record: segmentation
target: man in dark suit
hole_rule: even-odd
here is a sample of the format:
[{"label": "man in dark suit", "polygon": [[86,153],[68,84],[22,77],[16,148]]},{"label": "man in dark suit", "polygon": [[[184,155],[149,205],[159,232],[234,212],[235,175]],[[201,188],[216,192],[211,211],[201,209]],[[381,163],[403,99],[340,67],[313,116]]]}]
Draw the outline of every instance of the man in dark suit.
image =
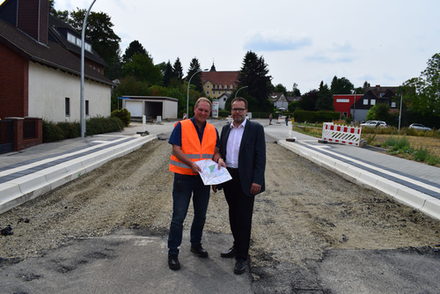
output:
[{"label": "man in dark suit", "polygon": [[[230,225],[234,240],[234,244],[227,252],[221,253],[221,257],[228,258],[236,257],[236,263],[234,269],[234,274],[241,274],[245,271],[247,263],[251,231],[252,218],[255,195],[264,191],[265,187],[264,175],[265,169],[266,157],[264,129],[260,124],[246,120],[248,105],[247,100],[238,96],[231,102],[231,114],[233,121],[222,128],[220,142],[220,154],[221,158],[214,159],[222,165],[225,164],[233,179],[220,185],[224,191],[225,197],[229,207],[229,217]],[[212,187],[216,191],[217,187]]]}]

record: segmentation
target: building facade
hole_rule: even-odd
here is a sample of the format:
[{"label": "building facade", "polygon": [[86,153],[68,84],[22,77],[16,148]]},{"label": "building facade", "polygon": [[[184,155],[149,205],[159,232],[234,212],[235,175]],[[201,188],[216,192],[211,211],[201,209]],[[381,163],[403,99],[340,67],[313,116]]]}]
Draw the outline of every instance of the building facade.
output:
[{"label": "building facade", "polygon": [[[49,14],[49,0],[29,0],[25,1],[7,0],[0,7],[0,59],[2,63],[0,69],[0,118],[13,117],[36,117],[55,122],[66,122],[80,121],[80,61],[81,39],[80,34],[67,24]],[[111,95],[112,83],[104,75],[105,63],[93,49],[86,39],[85,46],[85,105],[86,117],[101,116],[109,116],[111,108]]]},{"label": "building facade", "polygon": [[333,106],[335,110],[341,114],[341,117],[351,117],[355,121],[365,121],[369,110],[371,108],[377,104],[381,103],[386,104],[390,107],[390,112],[398,111],[396,99],[396,94],[399,87],[385,87],[378,85],[364,89],[365,94],[341,94],[333,95]]},{"label": "building facade", "polygon": [[236,90],[238,83],[239,71],[216,71],[214,64],[209,72],[201,72],[201,79],[203,90],[207,97],[214,99],[218,98],[224,94],[230,94]]}]

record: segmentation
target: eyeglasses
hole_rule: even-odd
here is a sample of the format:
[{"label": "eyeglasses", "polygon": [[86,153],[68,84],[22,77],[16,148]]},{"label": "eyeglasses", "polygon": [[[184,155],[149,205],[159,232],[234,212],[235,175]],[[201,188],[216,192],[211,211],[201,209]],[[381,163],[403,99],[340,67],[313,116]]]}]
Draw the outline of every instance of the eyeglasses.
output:
[{"label": "eyeglasses", "polygon": [[241,112],[245,111],[247,109],[243,108],[232,108],[232,111]]}]

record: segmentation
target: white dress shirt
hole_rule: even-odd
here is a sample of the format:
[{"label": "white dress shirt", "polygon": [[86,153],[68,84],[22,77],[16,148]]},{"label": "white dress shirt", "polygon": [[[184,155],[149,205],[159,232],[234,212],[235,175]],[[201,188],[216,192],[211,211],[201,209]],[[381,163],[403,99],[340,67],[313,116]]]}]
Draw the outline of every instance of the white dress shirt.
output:
[{"label": "white dress shirt", "polygon": [[239,153],[242,137],[244,132],[245,126],[247,120],[246,119],[237,127],[234,126],[233,122],[231,122],[229,135],[226,148],[226,166],[230,168],[238,168],[238,161]]}]

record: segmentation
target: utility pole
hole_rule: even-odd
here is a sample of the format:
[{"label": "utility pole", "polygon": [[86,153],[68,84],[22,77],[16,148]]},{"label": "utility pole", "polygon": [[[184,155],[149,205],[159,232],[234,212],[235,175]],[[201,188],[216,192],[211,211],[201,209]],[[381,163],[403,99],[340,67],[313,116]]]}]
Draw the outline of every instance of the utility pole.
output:
[{"label": "utility pole", "polygon": [[84,89],[84,60],[85,38],[85,34],[87,23],[87,19],[92,7],[94,4],[96,0],[93,0],[93,1],[90,6],[85,15],[83,22],[81,38],[81,68],[80,89],[80,116],[81,134],[81,138],[85,138],[86,129],[85,114],[85,110]]}]

